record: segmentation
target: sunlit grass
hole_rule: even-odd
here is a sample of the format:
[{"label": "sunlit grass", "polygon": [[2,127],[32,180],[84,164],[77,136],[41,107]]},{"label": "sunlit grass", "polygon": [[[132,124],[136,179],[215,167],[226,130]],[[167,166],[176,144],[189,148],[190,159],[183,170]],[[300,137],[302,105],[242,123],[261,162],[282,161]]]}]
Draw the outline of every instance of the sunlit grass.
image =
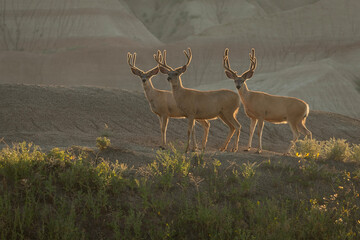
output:
[{"label": "sunlit grass", "polygon": [[332,138],[326,141],[318,141],[314,139],[309,139],[305,138],[304,140],[298,140],[290,152],[292,155],[301,158],[315,160],[321,159],[324,160],[331,160],[345,162],[347,161],[360,162],[360,145],[354,144],[350,145],[345,139],[338,139]]},{"label": "sunlit grass", "polygon": [[[310,142],[298,154],[309,154],[310,158],[287,158],[286,162],[270,160],[266,161],[252,161],[240,158],[231,162],[225,162],[198,153],[186,154],[172,146],[169,150],[158,151],[152,163],[137,170],[131,169],[119,159],[115,160],[97,158],[97,154],[91,154],[87,151],[54,149],[46,153],[31,144],[22,143],[2,149],[0,153],[0,219],[1,239],[359,239],[360,234],[359,169],[354,167],[349,170],[328,168],[326,156],[334,156],[312,147]],[[359,153],[358,145],[353,145],[348,148],[351,154],[346,158],[353,159]],[[337,151],[344,152],[341,146]]]}]

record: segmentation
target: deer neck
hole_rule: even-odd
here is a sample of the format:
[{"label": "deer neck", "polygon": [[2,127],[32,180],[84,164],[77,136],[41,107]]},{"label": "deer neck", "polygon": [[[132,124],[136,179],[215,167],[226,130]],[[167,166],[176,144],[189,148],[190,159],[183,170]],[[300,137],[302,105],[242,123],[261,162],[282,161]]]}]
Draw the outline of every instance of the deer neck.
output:
[{"label": "deer neck", "polygon": [[150,78],[149,80],[144,83],[143,82],[143,87],[145,94],[147,98],[148,99],[152,98],[154,91],[154,87]]},{"label": "deer neck", "polygon": [[249,98],[251,94],[251,92],[248,88],[246,82],[244,82],[240,89],[238,91],[242,101],[244,104],[245,105]]}]

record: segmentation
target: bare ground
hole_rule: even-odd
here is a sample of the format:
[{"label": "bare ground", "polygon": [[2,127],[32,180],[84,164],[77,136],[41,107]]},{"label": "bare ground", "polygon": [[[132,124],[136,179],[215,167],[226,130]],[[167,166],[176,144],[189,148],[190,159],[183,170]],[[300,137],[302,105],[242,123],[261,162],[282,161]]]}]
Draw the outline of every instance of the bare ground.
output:
[{"label": "bare ground", "polygon": [[[54,147],[67,148],[73,146],[83,146],[94,148],[97,137],[105,135],[109,137],[113,146],[112,151],[104,152],[103,156],[112,159],[123,159],[130,166],[139,166],[155,158],[155,153],[160,143],[160,131],[158,118],[150,109],[143,92],[132,91],[110,88],[49,86],[8,84],[1,84],[0,89],[1,100],[0,105],[0,137],[3,137],[5,142],[10,145],[14,142],[27,141],[38,145],[44,150],[49,150]],[[281,155],[286,149],[293,136],[288,125],[265,124],[263,136],[263,148],[267,150],[259,156],[252,151],[248,153],[242,151],[248,140],[249,121],[241,108],[237,117],[242,126],[240,140],[240,149],[238,153],[221,153],[217,151],[225,139],[228,132],[227,126],[219,120],[211,121],[211,125],[206,154],[224,160],[264,158]],[[311,111],[307,121],[307,126],[317,140],[326,140],[332,137],[346,139],[351,143],[360,144],[360,120],[333,113],[317,111]],[[187,119],[170,119],[166,139],[182,149],[186,138]],[[200,143],[202,132],[201,126],[196,126],[198,143]],[[254,134],[253,147],[258,146],[258,138]]]}]

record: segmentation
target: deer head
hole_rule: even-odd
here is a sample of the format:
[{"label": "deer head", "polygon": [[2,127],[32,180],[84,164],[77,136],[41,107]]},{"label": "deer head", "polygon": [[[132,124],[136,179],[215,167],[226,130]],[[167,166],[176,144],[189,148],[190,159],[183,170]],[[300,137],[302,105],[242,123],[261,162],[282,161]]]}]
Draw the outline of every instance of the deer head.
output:
[{"label": "deer head", "polygon": [[246,80],[250,79],[253,75],[257,65],[257,60],[255,56],[255,50],[253,47],[250,54],[249,52],[250,62],[250,66],[248,70],[243,73],[239,76],[236,71],[233,71],[230,66],[228,52],[229,54],[229,50],[230,49],[226,48],[224,53],[223,60],[223,64],[225,71],[225,73],[227,77],[234,80],[237,89],[240,89]]},{"label": "deer head", "polygon": [[141,70],[135,66],[136,58],[136,53],[132,54],[131,55],[128,51],[127,57],[127,61],[130,67],[133,74],[137,76],[139,76],[143,83],[145,85],[149,83],[151,78],[159,72],[159,67],[157,66],[150,70],[146,72],[145,72]]},{"label": "deer head", "polygon": [[160,70],[163,74],[167,74],[168,76],[167,80],[174,86],[180,82],[180,77],[187,69],[191,61],[192,57],[192,53],[190,48],[188,48],[188,54],[184,49],[184,53],[187,58],[187,63],[184,65],[175,69],[171,68],[166,62],[166,50],[163,50],[163,55],[159,49],[155,55],[154,53],[154,58],[155,60],[158,64]]}]

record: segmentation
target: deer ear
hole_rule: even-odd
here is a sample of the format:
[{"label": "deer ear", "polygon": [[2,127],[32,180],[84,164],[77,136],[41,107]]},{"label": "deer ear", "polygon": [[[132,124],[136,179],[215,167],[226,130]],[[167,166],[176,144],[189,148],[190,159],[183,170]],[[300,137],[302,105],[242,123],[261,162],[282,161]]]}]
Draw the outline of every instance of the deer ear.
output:
[{"label": "deer ear", "polygon": [[226,70],[225,69],[225,73],[228,78],[233,79],[235,78],[234,74],[233,74],[230,72]]},{"label": "deer ear", "polygon": [[169,72],[170,71],[166,68],[162,66],[159,66],[160,72],[164,74],[168,74]]},{"label": "deer ear", "polygon": [[187,69],[187,65],[184,65],[184,66],[177,68],[176,71],[180,74],[184,73]]},{"label": "deer ear", "polygon": [[141,71],[138,69],[131,67],[131,70],[134,75],[140,76],[141,75]]},{"label": "deer ear", "polygon": [[254,72],[253,71],[249,71],[245,73],[242,77],[245,79],[249,79],[253,76]]},{"label": "deer ear", "polygon": [[159,70],[159,67],[158,66],[150,70],[146,73],[147,77],[150,77],[155,75],[158,74]]}]

